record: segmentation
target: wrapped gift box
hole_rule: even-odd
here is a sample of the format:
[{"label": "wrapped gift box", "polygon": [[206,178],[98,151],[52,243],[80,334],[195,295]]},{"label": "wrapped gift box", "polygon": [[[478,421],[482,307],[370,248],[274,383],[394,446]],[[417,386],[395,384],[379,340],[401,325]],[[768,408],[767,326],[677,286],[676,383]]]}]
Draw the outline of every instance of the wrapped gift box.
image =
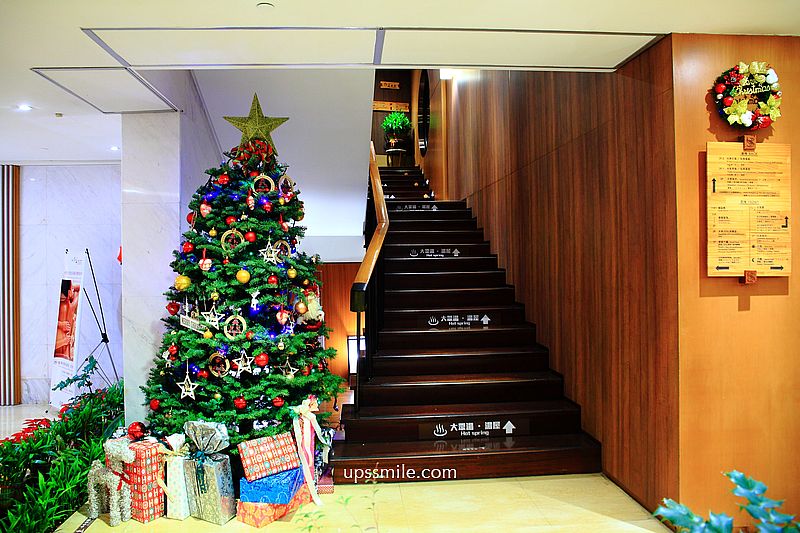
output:
[{"label": "wrapped gift box", "polygon": [[167,487],[168,491],[166,516],[171,519],[184,520],[190,516],[189,498],[185,478],[187,460],[186,453],[185,436],[181,434],[174,434],[166,438],[172,449],[164,455]]},{"label": "wrapped gift box", "polygon": [[329,467],[319,479],[317,483],[317,494],[334,494],[334,484],[332,475],[332,471]]},{"label": "wrapped gift box", "polygon": [[196,449],[185,463],[185,477],[189,500],[189,507],[191,515],[214,524],[223,525],[232,519],[236,513],[236,502],[234,494],[230,460],[228,456],[218,452],[230,446],[226,426],[218,423],[189,421],[184,426],[184,431]]},{"label": "wrapped gift box", "polygon": [[304,479],[302,468],[296,468],[290,470],[270,475],[254,481],[247,481],[244,477],[240,481],[240,498],[242,502],[259,503],[288,504],[304,483]]},{"label": "wrapped gift box", "polygon": [[124,464],[124,472],[128,478],[131,491],[131,514],[132,518],[142,523],[146,523],[164,515],[165,509],[164,493],[158,481],[163,481],[164,473],[159,452],[161,444],[154,441],[145,440],[130,443],[129,447],[135,452],[135,462]]},{"label": "wrapped gift box", "polygon": [[244,475],[248,481],[258,480],[269,475],[299,467],[300,465],[297,449],[291,434],[287,432],[274,436],[268,436],[240,443],[238,447],[244,469]]},{"label": "wrapped gift box", "polygon": [[293,512],[303,505],[312,501],[310,492],[306,484],[302,484],[298,491],[290,501],[286,504],[244,502],[240,501],[237,505],[237,520],[254,527],[263,527]]}]

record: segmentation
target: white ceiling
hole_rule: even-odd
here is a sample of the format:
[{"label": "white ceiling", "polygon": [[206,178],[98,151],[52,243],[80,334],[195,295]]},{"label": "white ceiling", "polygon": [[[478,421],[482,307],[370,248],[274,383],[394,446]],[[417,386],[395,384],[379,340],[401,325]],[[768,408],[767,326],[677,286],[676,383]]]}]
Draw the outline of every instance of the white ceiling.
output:
[{"label": "white ceiling", "polygon": [[[174,68],[220,67],[258,65],[347,65],[371,69],[376,55],[382,62],[405,66],[432,65],[608,67],[635,50],[651,36],[673,32],[799,35],[800,11],[796,0],[776,0],[769,2],[768,16],[732,16],[721,13],[751,13],[752,1],[730,0],[725,3],[690,0],[617,0],[613,2],[592,2],[588,0],[498,0],[491,2],[468,0],[381,2],[363,0],[273,0],[274,7],[257,7],[258,0],[139,0],[135,2],[109,2],[105,0],[71,0],[67,2],[17,0],[0,0],[0,161],[79,161],[120,159],[109,147],[120,143],[120,115],[105,114],[31,70],[35,67],[118,67],[130,64]],[[140,110],[161,102],[118,71],[72,71],[58,72],[64,84],[103,110]],[[422,29],[523,30],[509,33],[418,31]],[[229,79],[222,92],[240,86],[252,92],[245,77]],[[22,113],[14,108],[21,103],[30,103],[36,109]]]}]

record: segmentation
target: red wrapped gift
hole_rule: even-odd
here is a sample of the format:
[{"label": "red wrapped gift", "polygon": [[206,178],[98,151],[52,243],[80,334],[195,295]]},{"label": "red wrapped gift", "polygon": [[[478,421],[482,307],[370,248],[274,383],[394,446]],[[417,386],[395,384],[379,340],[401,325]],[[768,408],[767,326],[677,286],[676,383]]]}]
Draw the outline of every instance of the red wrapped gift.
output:
[{"label": "red wrapped gift", "polygon": [[164,478],[163,464],[160,459],[159,452],[160,443],[147,441],[140,441],[129,444],[130,449],[134,450],[136,457],[135,462],[124,464],[124,472],[128,478],[131,489],[132,502],[131,504],[132,518],[142,523],[146,523],[164,515],[165,509],[165,501],[162,486]]},{"label": "red wrapped gift", "polygon": [[288,504],[255,503],[238,501],[237,506],[237,520],[254,527],[263,527],[293,512],[303,505],[312,501],[311,495],[307,485],[304,483]]},{"label": "red wrapped gift", "polygon": [[318,494],[334,494],[334,483],[330,467],[320,478],[317,483],[316,489]]},{"label": "red wrapped gift", "polygon": [[249,481],[254,481],[273,474],[300,467],[297,449],[290,433],[286,432],[275,436],[268,436],[240,443],[238,447],[244,469],[245,478]]}]

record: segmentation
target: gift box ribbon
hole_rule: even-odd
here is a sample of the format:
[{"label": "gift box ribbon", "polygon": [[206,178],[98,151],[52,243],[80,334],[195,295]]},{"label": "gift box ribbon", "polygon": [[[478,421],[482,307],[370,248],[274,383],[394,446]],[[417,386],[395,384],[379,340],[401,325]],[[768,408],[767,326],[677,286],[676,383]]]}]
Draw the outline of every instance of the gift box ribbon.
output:
[{"label": "gift box ribbon", "polygon": [[323,445],[323,459],[327,462],[331,441],[320,427],[313,411],[317,410],[317,398],[309,397],[303,401],[301,405],[291,407],[295,417],[293,421],[293,427],[303,472],[313,501],[318,505],[323,505],[318,495],[314,481],[314,477],[311,470],[314,465],[314,455],[315,433]]}]

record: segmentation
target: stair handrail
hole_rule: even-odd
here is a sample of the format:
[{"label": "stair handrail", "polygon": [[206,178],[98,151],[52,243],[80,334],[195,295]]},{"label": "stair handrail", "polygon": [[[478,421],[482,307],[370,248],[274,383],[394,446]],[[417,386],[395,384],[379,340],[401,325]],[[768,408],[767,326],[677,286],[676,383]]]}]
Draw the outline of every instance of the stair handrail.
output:
[{"label": "stair handrail", "polygon": [[367,287],[380,257],[384,240],[389,228],[388,212],[384,196],[383,189],[377,162],[374,144],[371,140],[370,149],[369,176],[377,224],[351,288],[350,303],[350,310],[356,313],[366,311],[367,301],[366,295]]}]

